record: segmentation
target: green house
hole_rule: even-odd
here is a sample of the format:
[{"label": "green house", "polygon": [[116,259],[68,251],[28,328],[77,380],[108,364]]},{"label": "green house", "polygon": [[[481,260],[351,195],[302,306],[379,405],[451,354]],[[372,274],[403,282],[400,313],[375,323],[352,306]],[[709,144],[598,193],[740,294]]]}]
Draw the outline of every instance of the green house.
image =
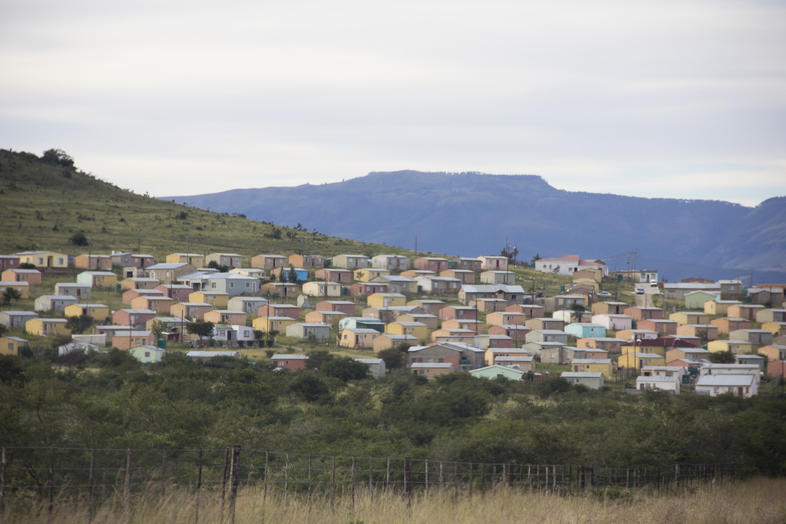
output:
[{"label": "green house", "polygon": [[142,345],[144,346],[139,346],[129,349],[129,354],[141,363],[148,364],[160,362],[167,350],[151,345]]},{"label": "green house", "polygon": [[472,376],[479,378],[483,378],[491,380],[502,377],[512,381],[521,381],[525,372],[515,368],[497,365],[489,366],[469,371]]},{"label": "green house", "polygon": [[705,291],[694,291],[686,294],[685,297],[685,307],[690,310],[704,310],[704,303],[710,301],[714,301],[719,299],[719,294]]}]

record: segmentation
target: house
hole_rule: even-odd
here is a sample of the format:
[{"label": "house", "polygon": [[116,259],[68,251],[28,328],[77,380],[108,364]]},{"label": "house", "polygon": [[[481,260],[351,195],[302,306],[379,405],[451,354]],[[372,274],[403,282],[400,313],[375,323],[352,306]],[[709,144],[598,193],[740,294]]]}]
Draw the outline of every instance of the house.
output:
[{"label": "house", "polygon": [[297,320],[300,315],[300,307],[292,304],[280,304],[268,303],[259,307],[257,312],[258,316],[284,317],[288,317]]},{"label": "house", "polygon": [[19,349],[27,345],[28,341],[23,338],[12,336],[2,336],[0,339],[0,355],[17,356],[19,355]]},{"label": "house", "polygon": [[118,309],[112,315],[112,323],[115,325],[128,325],[136,328],[145,326],[148,321],[156,317],[157,312],[149,309]]},{"label": "house", "polygon": [[364,308],[361,312],[361,316],[370,318],[374,318],[386,324],[395,321],[399,316],[414,312],[418,312],[421,310],[413,306],[391,306],[389,307],[378,308],[372,307]]},{"label": "house", "polygon": [[649,390],[656,390],[665,391],[672,394],[678,394],[680,391],[680,378],[676,376],[638,376],[636,379],[636,389],[640,391]]},{"label": "house", "polygon": [[678,336],[688,336],[700,338],[704,340],[714,340],[718,338],[718,328],[711,324],[689,324],[687,325],[678,326],[677,333]]},{"label": "house", "polygon": [[431,334],[431,339],[432,343],[455,342],[460,342],[470,344],[474,344],[476,339],[476,334],[473,330],[465,329],[455,329],[441,328],[443,329],[434,330]]},{"label": "house", "polygon": [[302,292],[304,295],[316,297],[337,297],[341,296],[342,290],[342,286],[339,282],[325,281],[310,281],[312,282],[307,282],[302,285]]},{"label": "house", "polygon": [[720,297],[720,285],[715,283],[707,282],[682,282],[672,283],[666,282],[661,285],[665,300],[686,300],[689,294],[700,291],[706,292],[704,295],[692,295],[692,298],[686,302],[685,307],[699,309],[703,309],[703,304],[708,300],[714,300]]},{"label": "house", "polygon": [[786,335],[786,322],[765,322],[761,324],[761,329],[764,329],[772,333],[773,337],[778,337]]},{"label": "house", "polygon": [[476,257],[481,262],[480,268],[482,270],[492,270],[507,271],[508,267],[508,258],[505,256],[495,256],[488,255]]},{"label": "house", "polygon": [[177,280],[181,283],[190,287],[192,290],[197,291],[204,289],[208,278],[211,274],[218,273],[218,270],[211,268],[206,268],[195,272],[180,276]]},{"label": "house", "polygon": [[786,345],[770,344],[758,348],[757,353],[767,358],[768,361],[775,361],[786,360]]},{"label": "house", "polygon": [[765,309],[763,305],[757,304],[740,304],[729,306],[727,310],[727,317],[742,318],[749,320],[754,321],[758,312]]},{"label": "house", "polygon": [[475,272],[470,270],[462,269],[447,269],[440,272],[438,276],[443,277],[458,279],[462,284],[475,284]]},{"label": "house", "polygon": [[663,309],[655,307],[635,306],[627,307],[622,311],[622,314],[630,316],[636,321],[644,320],[663,319],[664,317],[664,313]]},{"label": "house", "polygon": [[403,345],[410,346],[418,345],[418,339],[412,335],[402,334],[385,333],[376,337],[373,341],[372,349],[377,353],[386,349],[398,347]]},{"label": "house", "polygon": [[161,284],[159,280],[153,278],[137,277],[131,277],[120,281],[120,286],[121,290],[128,290],[133,289],[137,290],[144,289],[154,289]]},{"label": "house", "polygon": [[387,291],[407,295],[415,294],[418,290],[418,284],[415,278],[398,275],[381,275],[373,281],[380,283],[385,283],[388,287]]},{"label": "house", "polygon": [[[274,279],[290,282],[293,277],[296,282],[301,283],[307,281],[309,277],[309,273],[307,269],[303,268],[298,268],[289,266],[291,267],[285,267],[277,268],[271,271],[271,274]],[[294,272],[294,277],[289,276]]]},{"label": "house", "polygon": [[755,321],[759,323],[777,322],[781,323],[786,321],[786,309],[764,309],[756,311],[755,316]]},{"label": "house", "polygon": [[[697,290],[695,291],[689,291],[685,293],[683,298],[685,307],[690,310],[704,310],[706,303],[720,300],[720,291],[709,291]],[[673,298],[668,295],[670,294],[666,294],[666,298]],[[664,284],[664,290],[668,285],[669,284]]]},{"label": "house", "polygon": [[563,331],[564,327],[564,321],[557,319],[546,317],[542,317],[540,318],[533,318],[525,320],[524,324],[531,330],[552,330]]},{"label": "house", "polygon": [[746,290],[747,292],[746,301],[755,304],[760,304],[765,306],[776,304],[782,304],[784,300],[784,288],[767,288],[751,287]]},{"label": "house", "polygon": [[171,306],[176,302],[171,298],[163,296],[158,290],[149,290],[152,291],[156,291],[156,294],[143,294],[131,300],[129,305],[130,305],[132,309],[143,309],[152,310],[159,314],[164,313],[169,313]]},{"label": "house", "polygon": [[452,258],[448,267],[454,267],[458,269],[463,269],[473,271],[480,271],[482,268],[482,261],[477,258],[464,257]]},{"label": "house", "polygon": [[573,309],[577,307],[587,308],[586,307],[588,303],[588,299],[586,295],[575,294],[571,295],[557,295],[553,297],[546,297],[544,300],[544,304],[545,310],[550,312],[553,311],[567,309]]},{"label": "house", "polygon": [[561,321],[565,324],[573,322],[583,323],[591,323],[592,314],[575,310],[559,310],[552,312],[552,318]]},{"label": "house", "polygon": [[45,312],[63,313],[66,306],[77,303],[78,299],[72,296],[58,295],[42,295],[35,299],[34,306],[34,311]]},{"label": "house", "polygon": [[639,370],[646,366],[666,366],[666,361],[664,356],[656,353],[638,352],[624,352],[618,359],[618,366],[621,368],[625,368]]},{"label": "house", "polygon": [[78,317],[84,315],[88,315],[98,322],[104,322],[109,316],[109,306],[102,304],[72,304],[65,307],[64,314],[67,317]]},{"label": "house", "polygon": [[650,269],[634,269],[632,270],[619,270],[610,272],[609,275],[612,279],[617,279],[631,282],[648,284],[654,281],[658,283],[659,279],[658,271]]},{"label": "house", "polygon": [[698,348],[688,347],[674,347],[666,350],[665,355],[667,364],[676,360],[688,360],[698,362],[709,358],[710,351],[699,347]]},{"label": "house", "polygon": [[250,295],[258,294],[260,282],[258,278],[245,276],[237,273],[228,273],[216,273],[208,275],[205,281],[203,289],[209,291],[219,293],[224,293],[229,296]]},{"label": "house", "polygon": [[369,307],[373,307],[380,308],[392,306],[402,306],[406,305],[406,298],[404,295],[396,293],[375,293],[367,297],[367,303]]},{"label": "house", "polygon": [[381,334],[376,329],[360,328],[347,328],[341,330],[339,336],[339,345],[343,347],[354,348],[363,348],[372,349],[375,338]]},{"label": "house", "polygon": [[401,272],[400,275],[406,277],[415,278],[425,276],[436,276],[436,272],[429,270],[420,270],[413,269]]},{"label": "house", "polygon": [[0,272],[0,279],[4,282],[26,282],[30,285],[40,285],[42,282],[42,273],[35,269],[10,268]]},{"label": "house", "polygon": [[347,317],[341,319],[338,324],[339,330],[352,329],[372,329],[380,333],[384,333],[385,322],[379,320],[379,319],[367,317]]},{"label": "house", "polygon": [[578,358],[570,361],[571,372],[601,372],[607,381],[614,376],[614,369],[611,359],[606,358],[604,359]]},{"label": "house", "polygon": [[672,320],[676,322],[678,326],[692,324],[705,324],[709,323],[709,315],[701,311],[681,311],[669,314],[669,320]]},{"label": "house", "polygon": [[783,378],[786,377],[786,359],[767,361],[766,374],[771,377],[779,377]]},{"label": "house", "polygon": [[187,301],[192,289],[188,286],[180,284],[163,284],[156,287],[155,289],[160,290],[166,296],[180,302]]},{"label": "house", "polygon": [[203,320],[206,322],[211,322],[214,324],[246,325],[246,318],[247,314],[243,311],[221,310],[214,309],[203,314]]},{"label": "house", "polygon": [[513,285],[515,282],[515,273],[510,271],[489,270],[480,273],[480,282],[484,284],[498,284]]},{"label": "house", "polygon": [[260,290],[260,293],[265,296],[284,298],[295,298],[299,292],[299,285],[292,283],[283,283],[278,282],[274,283],[267,283],[262,286]]},{"label": "house", "polygon": [[203,254],[187,253],[173,253],[166,256],[165,263],[170,264],[188,264],[198,268],[205,266],[205,257]]},{"label": "house", "polygon": [[408,257],[400,255],[394,255],[384,254],[375,256],[371,260],[371,266],[377,268],[400,272],[410,269],[411,265],[410,260]]},{"label": "house", "polygon": [[503,335],[509,338],[512,344],[517,344],[526,342],[526,334],[532,331],[523,324],[506,324],[504,325],[492,325],[488,327],[487,333],[490,335]]},{"label": "house", "polygon": [[91,287],[87,284],[59,282],[55,284],[54,291],[55,295],[62,295],[75,297],[79,299],[89,299],[91,296]]},{"label": "house", "polygon": [[727,340],[716,340],[708,342],[707,346],[707,350],[711,352],[729,352],[737,354],[751,353],[754,349],[754,345],[749,340],[739,339],[729,339]]},{"label": "house", "polygon": [[321,311],[317,310],[306,313],[305,318],[305,322],[310,323],[319,323],[326,324],[332,327],[337,328],[340,320],[347,316],[345,313],[336,311]]},{"label": "house", "polygon": [[624,341],[620,339],[612,337],[597,337],[595,338],[581,338],[576,341],[576,346],[579,348],[587,348],[602,349],[610,353],[617,354],[622,352]]},{"label": "house", "polygon": [[138,361],[144,364],[150,364],[160,362],[167,351],[154,345],[142,345],[140,346],[133,347],[128,350],[130,355]]},{"label": "house", "polygon": [[478,312],[476,308],[468,306],[463,306],[450,305],[442,307],[438,312],[439,320],[449,320],[453,319],[466,320],[478,320]]},{"label": "house", "polygon": [[669,319],[653,319],[649,320],[641,320],[637,322],[637,328],[655,332],[659,335],[675,335],[677,331],[677,322]]},{"label": "house", "polygon": [[312,254],[293,254],[288,257],[289,265],[293,267],[299,267],[312,269],[316,269],[324,267],[325,261],[324,257],[322,255]]},{"label": "house", "polygon": [[351,296],[360,297],[365,297],[377,293],[387,293],[389,290],[389,284],[386,282],[356,282],[348,287],[348,291]]},{"label": "house", "polygon": [[771,332],[763,329],[741,329],[739,330],[731,331],[729,334],[729,339],[744,340],[755,346],[765,346],[773,343],[773,337]]},{"label": "house", "polygon": [[725,300],[734,299],[738,299],[742,297],[742,290],[743,288],[741,280],[720,280],[716,283],[720,286],[720,291],[721,299]]},{"label": "house", "polygon": [[590,389],[600,389],[604,384],[604,377],[602,373],[598,372],[561,372],[560,377],[573,385],[581,385]]},{"label": "house", "polygon": [[315,310],[320,311],[339,311],[347,315],[354,315],[356,310],[356,304],[351,301],[332,301],[321,301],[315,304]]},{"label": "house", "polygon": [[761,355],[734,355],[735,363],[743,365],[753,365],[757,366],[760,370],[765,371],[767,359]]},{"label": "house", "polygon": [[306,369],[309,356],[302,354],[275,354],[270,357],[271,362],[275,367],[277,369],[286,369],[290,371],[297,371]]},{"label": "house", "polygon": [[578,338],[593,338],[606,337],[606,328],[600,324],[590,323],[572,323],[565,326],[564,331],[568,334]]},{"label": "house", "polygon": [[520,381],[525,373],[524,371],[507,366],[497,365],[492,365],[473,370],[468,373],[477,378],[481,378],[490,380],[501,379],[499,378],[515,381]]},{"label": "house", "polygon": [[632,329],[633,318],[627,315],[621,314],[601,314],[599,315],[593,315],[591,320],[593,324],[598,324],[609,330],[627,330]]},{"label": "house", "polygon": [[523,349],[517,348],[496,348],[488,347],[484,353],[484,362],[488,365],[494,365],[498,357],[529,357],[532,361],[532,356]]},{"label": "house", "polygon": [[10,268],[18,267],[20,263],[19,257],[15,255],[0,255],[0,272]]},{"label": "house", "polygon": [[23,281],[19,282],[7,281],[0,281],[0,293],[4,293],[7,289],[11,289],[16,290],[21,298],[29,298],[29,283]]},{"label": "house", "polygon": [[264,269],[268,271],[271,271],[277,268],[288,266],[288,258],[282,255],[272,254],[260,254],[251,258],[251,267],[256,268]]},{"label": "house", "polygon": [[710,324],[717,328],[719,334],[728,334],[733,331],[744,329],[749,329],[751,325],[751,321],[743,318],[735,318],[724,317],[711,320]]},{"label": "house", "polygon": [[270,333],[274,331],[281,333],[285,333],[286,327],[296,322],[296,319],[286,316],[269,316],[265,317],[258,317],[252,320],[252,324],[253,328],[264,333]]},{"label": "house", "polygon": [[189,302],[202,303],[206,303],[218,308],[227,307],[230,296],[227,294],[222,292],[204,291],[196,291],[189,294]]},{"label": "house", "polygon": [[144,271],[144,276],[148,278],[153,278],[158,280],[163,284],[173,284],[181,277],[196,271],[196,266],[184,263],[159,263],[147,267]]},{"label": "house", "polygon": [[366,365],[369,369],[369,375],[373,378],[384,378],[386,374],[386,368],[384,360],[377,358],[354,358],[354,360],[361,363]]},{"label": "house", "polygon": [[[489,325],[525,325],[525,323],[528,319],[524,313],[512,311],[503,311],[499,312],[489,313],[486,316],[486,323]],[[562,325],[555,325],[548,328],[549,329],[557,328],[558,329],[562,327]]]},{"label": "house", "polygon": [[653,331],[638,329],[632,329],[628,330],[623,330],[617,331],[615,337],[628,342],[632,342],[635,340],[652,340],[658,338],[657,333]]},{"label": "house", "polygon": [[549,342],[558,343],[563,345],[567,345],[567,333],[559,330],[540,330],[536,329],[528,332],[525,339],[527,343],[542,343]]},{"label": "house", "polygon": [[360,282],[370,282],[375,279],[383,275],[389,274],[389,270],[378,268],[369,267],[365,268],[357,269],[353,271],[353,280]]},{"label": "house", "polygon": [[420,292],[432,295],[455,294],[461,289],[462,285],[461,281],[457,279],[447,277],[431,276],[416,277],[417,284]]},{"label": "house", "polygon": [[416,313],[412,312],[402,314],[395,318],[396,321],[411,322],[416,322],[424,324],[428,330],[438,329],[440,323],[439,318],[435,315],[424,313]]},{"label": "house", "polygon": [[118,283],[118,279],[115,273],[108,271],[85,271],[77,274],[76,281],[79,283],[89,285],[94,288],[109,288],[113,287]]},{"label": "house", "polygon": [[430,314],[439,315],[439,311],[445,307],[445,302],[441,300],[437,299],[418,299],[414,300],[410,300],[406,305],[416,307],[421,311],[412,311],[414,312],[425,313]]},{"label": "house", "polygon": [[208,265],[213,261],[217,266],[222,267],[231,268],[242,267],[243,263],[243,259],[242,255],[235,253],[210,253],[205,258],[205,264]]},{"label": "house", "polygon": [[759,382],[756,376],[752,375],[700,375],[695,385],[695,389],[696,393],[705,394],[713,397],[724,394],[729,394],[746,398],[757,395]]},{"label": "house", "polygon": [[452,373],[455,369],[452,363],[442,362],[415,362],[410,365],[411,372],[418,376],[423,376],[430,379],[443,375]]},{"label": "house", "polygon": [[224,357],[231,358],[241,358],[241,353],[237,351],[217,350],[208,351],[202,350],[193,350],[186,353],[186,357],[199,360],[204,360],[208,359]]},{"label": "house", "polygon": [[203,320],[203,315],[214,308],[212,304],[201,302],[181,302],[172,305],[169,312],[171,316],[191,320]]},{"label": "house", "polygon": [[534,318],[543,318],[545,314],[545,310],[544,306],[540,305],[532,304],[513,304],[506,307],[504,311],[512,311],[524,313],[527,319]]},{"label": "house", "polygon": [[513,304],[522,304],[524,300],[525,294],[524,289],[519,285],[503,285],[499,284],[493,285],[488,284],[484,285],[465,285],[461,286],[458,295],[459,302],[467,306],[471,301],[483,298],[497,298],[505,300]]},{"label": "house", "polygon": [[65,254],[49,251],[26,251],[24,252],[16,253],[15,255],[19,260],[19,265],[24,264],[31,264],[40,268],[68,268],[71,262],[70,257]]},{"label": "house", "polygon": [[[155,264],[155,260],[153,256],[148,254],[131,254],[130,259],[130,266],[136,268],[140,269],[144,269],[150,266]],[[123,264],[124,267],[128,264]]]},{"label": "house", "polygon": [[74,267],[91,270],[106,270],[111,271],[113,267],[113,260],[112,255],[92,254],[82,254],[74,257]]},{"label": "house", "polygon": [[413,268],[417,270],[427,270],[436,273],[449,269],[448,261],[446,258],[432,257],[419,257],[414,259],[413,264]]},{"label": "house", "polygon": [[0,312],[0,325],[4,326],[9,329],[24,329],[26,322],[31,319],[38,317],[37,313],[30,311],[5,310]]},{"label": "house", "polygon": [[389,323],[385,326],[385,333],[407,335],[413,336],[419,340],[426,340],[428,337],[428,328],[425,324],[418,322],[410,322],[398,320],[397,321]]},{"label": "house", "polygon": [[25,332],[32,335],[42,336],[63,335],[69,335],[70,331],[66,325],[66,319],[54,318],[39,318],[35,317],[28,320],[25,324]]},{"label": "house", "polygon": [[330,326],[325,324],[317,323],[294,323],[286,326],[286,336],[295,338],[312,340],[318,342],[327,342],[330,338]]},{"label": "house", "polygon": [[501,311],[506,311],[506,309],[510,304],[506,300],[494,298],[482,298],[470,302],[470,306],[476,308],[479,312],[490,313]]},{"label": "house", "polygon": [[469,330],[476,334],[484,332],[485,325],[480,321],[468,319],[451,319],[442,321],[441,328],[446,329],[464,329]]},{"label": "house", "polygon": [[435,344],[427,346],[413,346],[408,349],[408,364],[411,369],[415,363],[432,363],[449,364],[452,370],[456,370],[460,369],[461,363],[461,349],[444,344]]},{"label": "house", "polygon": [[236,296],[229,299],[226,307],[231,310],[238,311],[242,311],[247,314],[257,314],[260,307],[265,305],[269,302],[267,299],[259,297],[252,297]]},{"label": "house", "polygon": [[353,272],[347,269],[325,268],[315,271],[315,279],[331,282],[336,282],[348,284],[352,282],[353,278]]},{"label": "house", "polygon": [[591,305],[591,312],[594,314],[628,314],[623,312],[625,309],[630,307],[628,303],[617,301],[608,301],[604,302],[597,302]]},{"label": "house", "polygon": [[214,324],[212,338],[217,341],[232,347],[236,342],[242,344],[246,343],[251,344],[255,339],[254,328],[245,325],[235,324],[231,325],[223,324]]},{"label": "house", "polygon": [[363,255],[341,254],[332,258],[332,267],[354,270],[356,269],[369,267],[371,264],[369,258]]},{"label": "house", "polygon": [[239,274],[248,277],[252,277],[258,279],[262,279],[266,278],[266,272],[264,269],[256,268],[233,268],[229,269],[229,272]]},{"label": "house", "polygon": [[535,261],[535,270],[540,272],[556,274],[557,275],[570,276],[577,271],[589,268],[597,268],[602,270],[605,277],[608,273],[608,269],[602,261],[596,260],[581,260],[579,255],[568,255],[557,258],[542,258]]},{"label": "house", "polygon": [[738,305],[741,303],[736,300],[722,300],[718,299],[716,300],[708,301],[704,303],[703,311],[709,315],[727,315],[729,307],[733,305]]}]

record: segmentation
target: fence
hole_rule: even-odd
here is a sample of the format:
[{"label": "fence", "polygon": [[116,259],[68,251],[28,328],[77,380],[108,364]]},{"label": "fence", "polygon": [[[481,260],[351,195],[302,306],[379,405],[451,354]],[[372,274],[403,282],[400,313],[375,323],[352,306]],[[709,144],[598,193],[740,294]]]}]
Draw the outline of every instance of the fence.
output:
[{"label": "fence", "polygon": [[263,498],[319,495],[333,502],[336,497],[353,497],[360,489],[372,495],[376,492],[396,492],[408,497],[417,492],[427,495],[431,490],[454,490],[455,494],[489,490],[501,486],[532,491],[569,494],[589,489],[614,487],[662,489],[737,476],[740,472],[734,464],[681,464],[622,468],[590,465],[495,463],[478,463],[390,457],[325,456],[266,451],[235,446],[231,448],[207,449],[107,449],[3,447],[0,451],[0,521],[8,501],[35,495],[47,500],[50,514],[56,499],[69,499],[86,503],[90,508],[109,497],[119,498],[127,505],[134,493],[144,489],[160,489],[162,496],[173,487],[186,487],[193,490],[198,504],[201,491],[217,496],[232,512],[239,486],[255,486]]}]

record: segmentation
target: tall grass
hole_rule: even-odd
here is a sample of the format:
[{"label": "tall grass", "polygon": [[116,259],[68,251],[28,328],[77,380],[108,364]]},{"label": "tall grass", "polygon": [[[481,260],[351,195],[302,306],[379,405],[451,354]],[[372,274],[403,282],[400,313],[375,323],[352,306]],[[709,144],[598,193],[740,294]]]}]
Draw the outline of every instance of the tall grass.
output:
[{"label": "tall grass", "polygon": [[[329,497],[285,497],[279,494],[264,496],[260,488],[245,488],[238,493],[235,511],[235,523],[400,523],[421,522],[478,523],[523,522],[588,523],[615,522],[780,523],[786,521],[786,479],[757,478],[659,494],[645,491],[590,492],[582,495],[564,496],[505,489],[471,495],[450,490],[414,495],[410,501],[399,494],[358,492],[355,497],[344,494],[331,502]],[[169,490],[163,497],[159,490],[152,487],[140,495],[134,496],[126,506],[120,497],[107,500],[93,510],[92,522],[101,523],[192,523],[197,521],[205,523],[231,522],[231,514],[228,501],[222,504],[219,494],[203,491],[198,502],[193,490]],[[51,518],[48,513],[48,501],[21,500],[6,508],[5,523],[53,522],[58,523],[89,522],[91,518],[87,504],[56,500]]]}]

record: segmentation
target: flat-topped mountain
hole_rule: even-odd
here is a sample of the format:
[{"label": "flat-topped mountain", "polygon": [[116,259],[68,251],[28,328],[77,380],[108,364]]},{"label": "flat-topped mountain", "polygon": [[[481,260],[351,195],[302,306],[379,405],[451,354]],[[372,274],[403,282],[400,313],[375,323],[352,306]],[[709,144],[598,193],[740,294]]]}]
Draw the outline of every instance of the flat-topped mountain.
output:
[{"label": "flat-topped mountain", "polygon": [[[536,175],[453,174],[399,171],[370,173],[366,176],[330,184],[234,190],[204,195],[165,197],[193,206],[218,211],[242,213],[251,218],[290,225],[297,224],[329,234],[411,248],[417,243],[418,250],[472,256],[482,253],[498,253],[507,241],[518,246],[521,258],[581,253],[583,257],[601,258],[621,270],[632,264],[656,268],[669,279],[700,275],[715,278],[743,276],[753,269],[755,282],[783,278],[786,271],[786,197],[772,198],[753,208],[722,201],[647,198],[558,190]],[[628,252],[638,251],[634,262]]]}]

